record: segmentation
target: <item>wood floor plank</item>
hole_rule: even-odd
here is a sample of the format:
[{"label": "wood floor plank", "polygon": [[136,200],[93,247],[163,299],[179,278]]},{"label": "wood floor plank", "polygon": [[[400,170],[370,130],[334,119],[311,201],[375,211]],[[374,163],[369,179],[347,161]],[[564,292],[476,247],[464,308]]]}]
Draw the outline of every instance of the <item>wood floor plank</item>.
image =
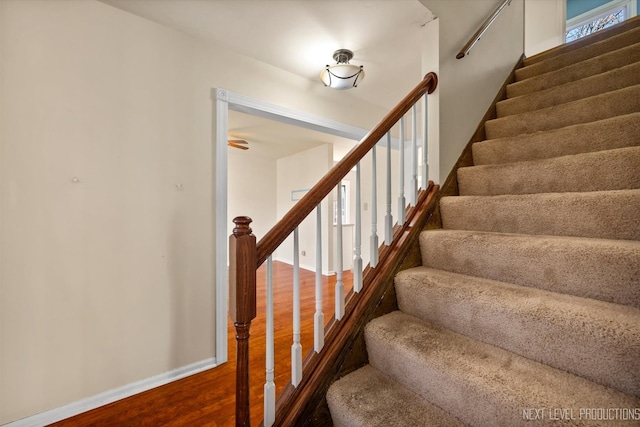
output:
[{"label": "wood floor plank", "polygon": [[[234,426],[235,417],[235,332],[229,320],[228,334],[229,350],[229,362],[217,367],[98,408],[53,424],[56,427],[85,426],[107,427],[122,426],[150,427],[165,426]],[[275,376],[276,388],[278,395],[290,379],[290,361],[293,317],[292,312],[292,285],[293,271],[290,265],[274,261],[274,274]],[[250,342],[251,410],[252,425],[256,426],[263,420],[263,386],[265,378],[265,310],[266,292],[265,267],[261,266],[257,274],[257,318],[252,322]],[[313,349],[313,327],[315,307],[315,273],[300,269],[301,293],[301,341],[304,354]],[[323,276],[323,310],[326,324],[332,319],[335,305],[334,290],[336,276]],[[345,294],[352,289],[352,275],[350,271],[344,271]]]}]

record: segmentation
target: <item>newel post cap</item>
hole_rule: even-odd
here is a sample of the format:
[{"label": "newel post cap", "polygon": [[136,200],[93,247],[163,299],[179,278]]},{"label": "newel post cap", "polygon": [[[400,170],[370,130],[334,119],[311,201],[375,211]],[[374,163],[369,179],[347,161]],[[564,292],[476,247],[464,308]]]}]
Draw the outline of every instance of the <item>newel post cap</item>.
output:
[{"label": "newel post cap", "polygon": [[252,223],[252,219],[247,216],[239,216],[233,219],[233,223],[236,225],[233,230],[233,235],[237,237],[248,235],[252,234],[252,230],[249,225]]}]

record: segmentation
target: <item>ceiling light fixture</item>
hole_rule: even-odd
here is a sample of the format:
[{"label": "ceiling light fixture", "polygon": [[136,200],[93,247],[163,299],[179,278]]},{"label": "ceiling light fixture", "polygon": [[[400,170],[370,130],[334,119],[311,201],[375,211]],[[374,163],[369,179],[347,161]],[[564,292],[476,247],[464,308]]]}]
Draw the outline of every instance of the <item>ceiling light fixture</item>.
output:
[{"label": "ceiling light fixture", "polygon": [[353,57],[353,52],[346,49],[340,49],[334,52],[333,57],[337,64],[332,66],[327,65],[324,70],[320,73],[320,78],[325,86],[340,90],[349,89],[357,86],[358,83],[364,79],[365,74],[362,66],[348,64]]}]

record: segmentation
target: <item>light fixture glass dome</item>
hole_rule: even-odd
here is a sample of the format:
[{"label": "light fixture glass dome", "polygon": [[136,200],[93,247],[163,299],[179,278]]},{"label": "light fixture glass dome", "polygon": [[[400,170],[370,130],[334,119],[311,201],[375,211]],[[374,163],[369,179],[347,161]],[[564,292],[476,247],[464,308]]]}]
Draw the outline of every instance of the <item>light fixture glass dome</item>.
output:
[{"label": "light fixture glass dome", "polygon": [[358,66],[349,64],[349,60],[354,56],[352,51],[345,49],[340,49],[335,52],[333,56],[337,63],[336,65],[332,66],[327,65],[325,69],[320,73],[320,79],[326,86],[340,90],[349,89],[357,86],[364,78],[365,74],[362,66]]}]

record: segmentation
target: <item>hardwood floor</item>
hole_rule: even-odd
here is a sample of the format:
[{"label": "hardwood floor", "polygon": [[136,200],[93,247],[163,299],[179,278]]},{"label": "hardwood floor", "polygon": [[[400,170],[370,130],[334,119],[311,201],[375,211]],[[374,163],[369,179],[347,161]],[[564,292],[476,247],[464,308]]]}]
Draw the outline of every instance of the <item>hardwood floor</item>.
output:
[{"label": "hardwood floor", "polygon": [[[235,331],[230,323],[228,336],[229,342],[229,362],[217,367],[53,424],[57,427],[80,426],[234,426],[235,417]],[[278,394],[290,380],[290,360],[292,337],[292,266],[274,261],[274,269],[275,381]],[[252,322],[250,344],[251,402],[251,424],[256,426],[263,420],[263,388],[265,377],[265,309],[266,293],[265,266],[258,270],[257,302],[257,318]],[[304,354],[313,350],[313,317],[315,310],[315,273],[300,269],[301,291],[301,338]],[[334,288],[336,280],[335,276],[323,276],[323,310],[326,324],[332,319],[334,311]],[[352,289],[352,275],[350,271],[344,271],[345,295]]]}]

